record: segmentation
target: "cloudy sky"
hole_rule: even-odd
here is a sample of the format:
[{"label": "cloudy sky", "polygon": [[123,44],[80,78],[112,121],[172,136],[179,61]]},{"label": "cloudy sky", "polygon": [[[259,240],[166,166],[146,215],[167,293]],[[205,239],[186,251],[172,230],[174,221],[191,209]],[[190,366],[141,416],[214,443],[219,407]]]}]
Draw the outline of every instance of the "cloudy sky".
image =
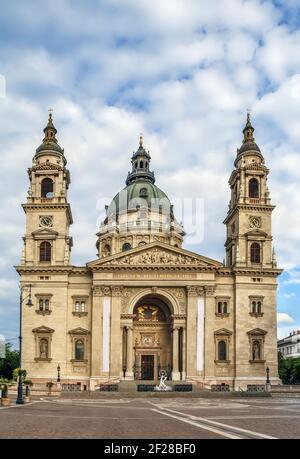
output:
[{"label": "cloudy sky", "polygon": [[20,204],[25,201],[28,187],[27,171],[36,148],[41,142],[49,108],[54,108],[54,118],[60,145],[64,146],[72,181],[69,196],[74,219],[71,230],[74,240],[72,263],[82,264],[96,257],[95,236],[104,205],[122,188],[129,168],[132,151],[137,148],[139,133],[144,132],[144,144],[151,152],[157,183],[177,205],[177,213],[183,198],[199,199],[203,206],[202,218],[203,236],[198,241],[186,240],[185,248],[222,261],[224,254],[225,228],[222,222],[227,212],[229,197],[228,182],[237,148],[241,143],[247,108],[251,111],[256,137],[270,171],[269,186],[273,204],[277,205],[273,219],[273,231],[278,263],[285,271],[279,280],[278,306],[279,316],[279,336],[300,327],[300,166],[300,5],[298,0],[211,0],[96,0],[8,1],[2,0],[0,14],[0,132],[1,157],[0,204],[0,332],[15,344],[18,333],[18,278],[12,266],[19,263],[25,226],[25,216]]}]

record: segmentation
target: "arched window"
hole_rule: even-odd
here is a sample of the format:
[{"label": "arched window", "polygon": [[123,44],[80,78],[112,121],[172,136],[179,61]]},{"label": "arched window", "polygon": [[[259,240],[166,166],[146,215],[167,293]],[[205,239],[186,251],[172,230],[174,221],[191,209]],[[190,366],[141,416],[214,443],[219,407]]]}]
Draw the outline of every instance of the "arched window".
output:
[{"label": "arched window", "polygon": [[122,250],[123,252],[131,249],[131,244],[129,243],[124,243],[122,247]]},{"label": "arched window", "polygon": [[142,161],[140,161],[140,168],[144,168],[144,162]]},{"label": "arched window", "polygon": [[41,197],[46,198],[52,198],[53,196],[53,183],[52,179],[48,178],[44,178],[41,183]]},{"label": "arched window", "polygon": [[262,310],[261,305],[261,301],[258,301],[257,304],[257,313],[260,314],[261,314]]},{"label": "arched window", "polygon": [[140,189],[139,196],[142,197],[147,197],[148,195],[148,193],[147,188],[144,187]]},{"label": "arched window", "polygon": [[222,340],[218,342],[218,360],[222,361],[226,360],[226,342]]},{"label": "arched window", "polygon": [[51,261],[51,244],[47,241],[43,241],[40,245],[40,261],[42,262],[47,261],[47,262]]},{"label": "arched window", "polygon": [[47,299],[46,298],[44,303],[45,307],[45,311],[49,311],[49,300]]},{"label": "arched window", "polygon": [[78,360],[83,360],[84,358],[84,344],[82,340],[77,340],[75,343],[75,359]]},{"label": "arched window", "polygon": [[43,299],[40,299],[39,302],[39,310],[42,311],[43,311],[44,307],[44,303]]},{"label": "arched window", "polygon": [[259,184],[257,179],[253,178],[249,180],[249,197],[252,198],[259,198]]},{"label": "arched window", "polygon": [[259,263],[261,262],[260,247],[259,243],[252,243],[250,249],[250,254],[251,262],[254,263]]},{"label": "arched window", "polygon": [[76,301],[75,304],[75,312],[80,312],[80,301]]},{"label": "arched window", "polygon": [[222,301],[218,302],[218,313],[221,314],[222,312],[222,302],[220,302]]}]

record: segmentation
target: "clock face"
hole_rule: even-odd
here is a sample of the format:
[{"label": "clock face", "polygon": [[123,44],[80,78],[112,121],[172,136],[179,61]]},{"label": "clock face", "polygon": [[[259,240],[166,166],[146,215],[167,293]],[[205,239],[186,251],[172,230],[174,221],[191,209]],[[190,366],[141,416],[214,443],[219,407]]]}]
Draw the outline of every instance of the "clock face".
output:
[{"label": "clock face", "polygon": [[261,221],[260,217],[255,217],[253,216],[249,218],[249,223],[251,228],[260,228],[261,226]]},{"label": "clock face", "polygon": [[52,227],[53,225],[53,218],[52,216],[48,216],[44,215],[39,217],[39,226],[42,227]]}]

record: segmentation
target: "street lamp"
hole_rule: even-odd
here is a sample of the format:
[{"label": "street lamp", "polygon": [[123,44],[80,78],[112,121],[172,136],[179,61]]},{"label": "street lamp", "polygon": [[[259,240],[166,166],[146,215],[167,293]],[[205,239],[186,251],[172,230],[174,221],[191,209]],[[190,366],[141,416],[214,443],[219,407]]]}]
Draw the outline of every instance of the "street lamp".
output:
[{"label": "street lamp", "polygon": [[57,381],[59,384],[61,380],[60,377],[60,366],[58,363],[57,370]]},{"label": "street lamp", "polygon": [[[30,284],[31,285],[21,286],[20,289],[20,327],[19,342],[20,364],[18,383],[18,394],[16,402],[16,404],[24,404],[23,395],[23,390],[22,371],[21,367],[22,359],[22,309],[23,301],[28,298],[26,305],[29,307],[33,306],[33,304],[31,294],[31,289],[32,285]],[[29,287],[29,295],[23,298],[23,292],[24,288],[26,288]]]},{"label": "street lamp", "polygon": [[266,369],[266,384],[270,384],[270,380],[269,376],[270,370],[268,366]]}]

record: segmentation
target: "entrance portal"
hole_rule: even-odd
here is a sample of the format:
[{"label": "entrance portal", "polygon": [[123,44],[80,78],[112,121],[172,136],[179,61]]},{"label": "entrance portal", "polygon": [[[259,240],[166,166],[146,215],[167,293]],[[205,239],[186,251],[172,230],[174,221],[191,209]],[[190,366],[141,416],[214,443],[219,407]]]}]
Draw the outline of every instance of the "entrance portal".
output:
[{"label": "entrance portal", "polygon": [[172,346],[171,334],[172,322],[170,310],[167,304],[161,299],[152,295],[147,295],[140,300],[135,306],[133,313],[134,367],[134,378],[145,380],[158,380],[159,370],[166,370],[170,379],[171,376]]},{"label": "entrance portal", "polygon": [[144,380],[153,380],[154,378],[154,355],[142,355],[141,358],[141,379]]}]

